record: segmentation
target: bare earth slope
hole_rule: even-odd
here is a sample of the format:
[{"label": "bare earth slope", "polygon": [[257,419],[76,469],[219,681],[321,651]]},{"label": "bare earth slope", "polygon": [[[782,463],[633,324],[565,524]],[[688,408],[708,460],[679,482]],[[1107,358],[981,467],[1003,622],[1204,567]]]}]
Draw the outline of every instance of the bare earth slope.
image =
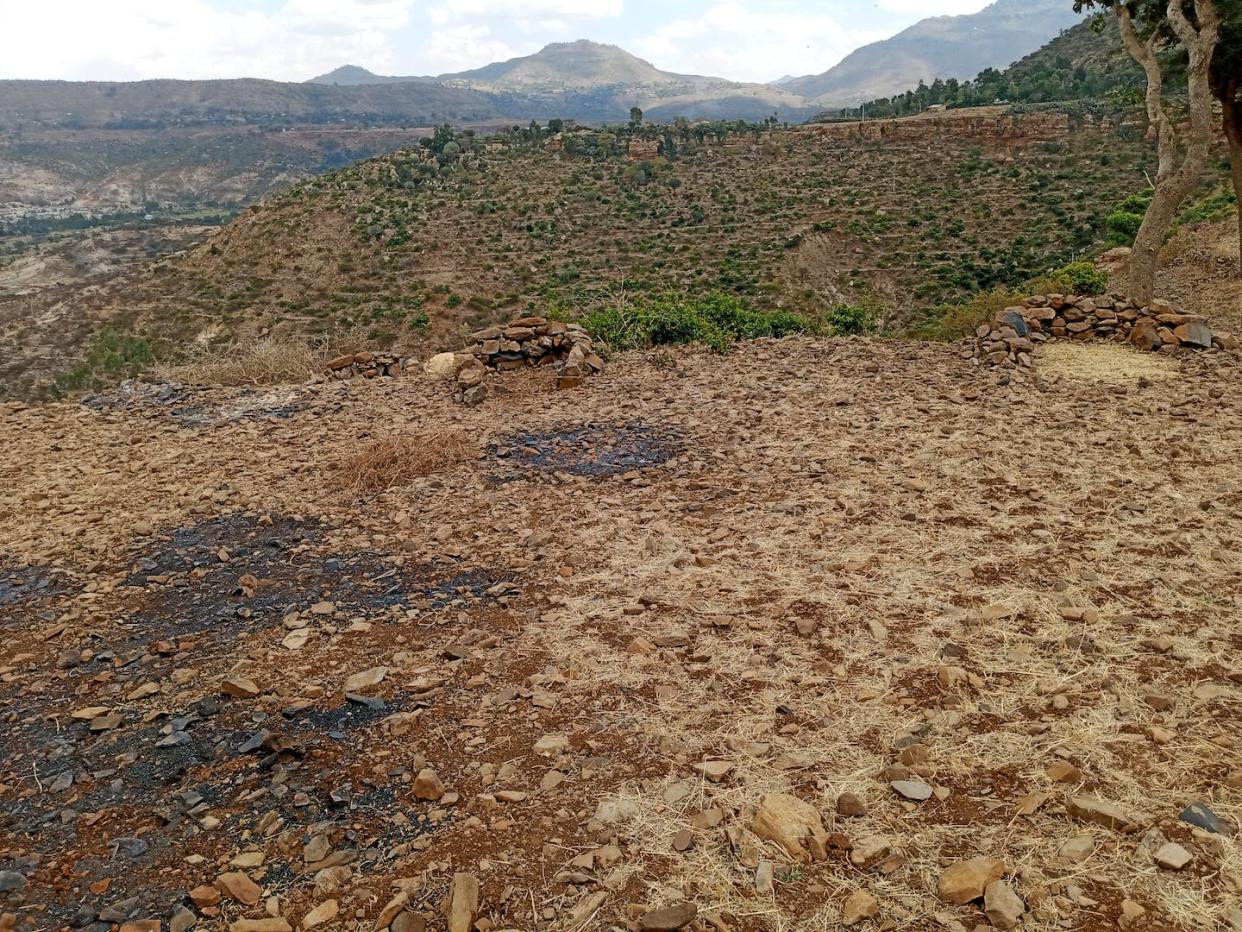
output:
[{"label": "bare earth slope", "polygon": [[[422,379],[246,394],[193,393],[124,412],[60,405],[0,412],[0,873],[0,908],[21,929],[174,916],[210,929],[277,911],[294,927],[445,929],[440,907],[451,886],[466,930],[474,877],[484,929],[557,929],[838,929],[843,908],[876,912],[861,928],[968,930],[989,922],[969,889],[938,888],[965,858],[989,857],[1027,908],[1023,930],[1150,930],[1218,929],[1238,899],[1238,842],[1177,820],[1189,803],[1207,805],[1229,830],[1242,818],[1239,652],[1242,408],[1237,367],[1222,355],[1184,361],[1074,345],[1042,360],[1037,381],[1004,384],[941,345],[797,340],[742,346],[734,356],[625,357],[580,392],[554,394],[519,375],[481,409],[462,409]],[[335,493],[336,465],[374,439],[405,431],[433,439],[458,430],[478,456],[369,501]],[[789,813],[811,820],[776,844]],[[681,911],[663,924],[645,912],[665,905]]]}]

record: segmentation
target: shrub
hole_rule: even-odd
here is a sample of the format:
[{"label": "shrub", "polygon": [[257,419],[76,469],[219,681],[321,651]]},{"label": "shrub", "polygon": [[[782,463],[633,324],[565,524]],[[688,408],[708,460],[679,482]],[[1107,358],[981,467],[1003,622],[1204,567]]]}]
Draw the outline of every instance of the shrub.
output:
[{"label": "shrub", "polygon": [[71,370],[56,377],[53,383],[52,391],[56,397],[63,397],[68,394],[133,377],[155,360],[149,342],[142,337],[122,332],[112,328],[105,328],[96,334],[83,360]]},{"label": "shrub", "polygon": [[1131,195],[1121,202],[1106,218],[1108,248],[1120,246],[1132,246],[1141,226],[1152,197],[1152,192],[1148,191]]},{"label": "shrub", "polygon": [[1074,262],[1054,271],[1052,279],[1063,285],[1057,291],[1079,295],[1100,295],[1107,289],[1108,275],[1090,262]]},{"label": "shrub", "polygon": [[699,300],[670,297],[661,297],[598,310],[588,314],[582,320],[583,327],[610,349],[617,352],[654,346],[701,343],[719,352],[727,352],[734,341],[766,337],[780,337],[816,329],[807,319],[784,310],[760,311],[750,308],[738,297],[722,293],[716,293]]},{"label": "shrub", "polygon": [[825,329],[834,336],[841,336],[863,334],[874,331],[876,326],[874,310],[869,307],[865,306],[835,305],[824,316]]}]

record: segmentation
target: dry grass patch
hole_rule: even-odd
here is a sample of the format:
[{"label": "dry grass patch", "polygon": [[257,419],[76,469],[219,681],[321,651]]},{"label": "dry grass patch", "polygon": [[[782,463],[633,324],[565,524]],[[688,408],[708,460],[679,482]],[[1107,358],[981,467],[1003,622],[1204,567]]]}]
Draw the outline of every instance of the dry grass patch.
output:
[{"label": "dry grass patch", "polygon": [[190,358],[177,364],[157,368],[157,376],[189,384],[235,386],[285,384],[305,382],[324,371],[328,360],[368,348],[364,333],[350,329],[328,334],[311,341],[268,337],[246,344],[200,351]]},{"label": "dry grass patch", "polygon": [[336,486],[350,496],[355,497],[381,492],[407,485],[417,479],[447,470],[474,457],[478,450],[464,431],[444,429],[418,435],[397,434],[370,442],[361,452],[336,465]]},{"label": "dry grass patch", "polygon": [[1146,379],[1150,381],[1166,380],[1176,377],[1179,371],[1177,364],[1171,359],[1157,354],[1142,352],[1127,345],[1107,343],[1077,343],[1055,342],[1044,346],[1038,351],[1037,366],[1042,374],[1090,381],[1120,384]]}]

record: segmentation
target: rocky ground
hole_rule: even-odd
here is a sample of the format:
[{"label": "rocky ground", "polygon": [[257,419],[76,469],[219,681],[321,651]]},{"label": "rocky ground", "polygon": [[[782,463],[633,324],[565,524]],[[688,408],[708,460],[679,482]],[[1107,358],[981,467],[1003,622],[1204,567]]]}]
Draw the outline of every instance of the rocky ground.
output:
[{"label": "rocky ground", "polygon": [[[420,377],[249,392],[132,390],[82,404],[0,410],[0,928],[327,930],[861,929],[1190,930],[1241,927],[1242,860],[1234,833],[1242,816],[1242,555],[1242,400],[1237,363],[1218,353],[1180,361],[1109,346],[1061,346],[1042,351],[1034,377],[979,369],[954,346],[795,339],[749,345],[727,358],[686,351],[624,357],[576,391],[552,392],[549,373],[505,374],[480,408],[454,406],[448,388]],[[468,437],[471,457],[391,491],[357,499],[340,465],[373,442],[404,434],[431,444],[447,430]]]}]

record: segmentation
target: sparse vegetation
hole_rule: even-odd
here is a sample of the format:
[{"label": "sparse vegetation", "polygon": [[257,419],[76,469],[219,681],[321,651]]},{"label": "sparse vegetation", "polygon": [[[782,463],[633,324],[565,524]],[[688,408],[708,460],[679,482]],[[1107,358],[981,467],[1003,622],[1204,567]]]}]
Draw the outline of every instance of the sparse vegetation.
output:
[{"label": "sparse vegetation", "polygon": [[53,383],[53,394],[61,397],[77,392],[102,386],[135,376],[153,363],[154,358],[151,346],[145,337],[109,327],[99,331],[92,340],[82,361],[70,370],[56,377]]},{"label": "sparse vegetation", "polygon": [[358,453],[337,464],[335,468],[335,485],[349,497],[359,497],[400,487],[420,478],[444,471],[468,460],[477,450],[463,430],[445,429],[417,435],[402,433],[371,441]]}]

